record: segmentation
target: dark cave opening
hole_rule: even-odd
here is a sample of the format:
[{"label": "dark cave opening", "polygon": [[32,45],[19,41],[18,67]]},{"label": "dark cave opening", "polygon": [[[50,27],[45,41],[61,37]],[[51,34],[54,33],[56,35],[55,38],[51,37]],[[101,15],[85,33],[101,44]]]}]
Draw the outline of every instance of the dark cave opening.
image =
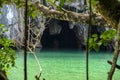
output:
[{"label": "dark cave opening", "polygon": [[43,33],[43,35],[41,41],[43,48],[44,49],[52,49],[59,50],[63,49],[61,50],[68,49],[66,50],[70,49],[71,50],[78,49],[78,40],[76,36],[74,31],[72,30],[74,29],[70,29],[69,26],[68,22],[66,21],[58,21],[58,23],[61,27],[61,30],[59,34],[53,34],[51,35],[49,31],[49,27],[51,27],[50,25],[48,28],[47,27]]},{"label": "dark cave opening", "polygon": [[[47,24],[45,31],[43,33],[41,40],[42,46],[42,50],[85,50],[84,38],[83,36],[87,33],[83,34],[79,34],[80,30],[78,30],[82,27],[78,27],[82,25],[74,25],[74,28],[71,29],[68,21],[64,21],[53,19],[49,24],[48,26]],[[98,27],[94,25],[92,25],[91,35],[92,34],[97,34],[99,37],[105,30],[105,28],[103,27]],[[100,51],[113,51],[112,45],[110,44],[107,46],[103,46],[103,44],[100,48]],[[57,30],[54,29],[58,26],[62,27],[61,28],[60,30],[60,28]],[[50,33],[53,32],[52,34]],[[93,49],[92,51],[94,51]]]}]

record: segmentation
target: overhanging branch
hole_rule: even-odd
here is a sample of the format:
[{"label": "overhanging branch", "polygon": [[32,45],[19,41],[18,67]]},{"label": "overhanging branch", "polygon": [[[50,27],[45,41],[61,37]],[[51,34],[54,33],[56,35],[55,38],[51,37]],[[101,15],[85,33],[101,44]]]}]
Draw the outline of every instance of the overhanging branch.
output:
[{"label": "overhanging branch", "polygon": [[[52,18],[61,20],[70,21],[81,23],[86,24],[88,24],[89,20],[89,14],[82,13],[78,13],[70,11],[68,11],[64,9],[61,10],[63,11],[59,11],[51,9],[43,5],[38,2],[34,2],[36,3],[34,4],[40,11],[43,15],[44,16],[47,18]],[[104,26],[108,26],[108,25],[104,19],[103,20],[102,16],[95,13],[92,15],[92,20],[93,24],[98,25]]]}]

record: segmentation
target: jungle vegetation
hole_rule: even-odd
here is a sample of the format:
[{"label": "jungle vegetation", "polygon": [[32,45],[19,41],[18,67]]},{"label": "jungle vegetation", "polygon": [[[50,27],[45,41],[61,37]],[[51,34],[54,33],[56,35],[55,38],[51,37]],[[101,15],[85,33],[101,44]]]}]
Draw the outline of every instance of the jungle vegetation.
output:
[{"label": "jungle vegetation", "polygon": [[[105,41],[109,41],[115,38],[115,43],[114,54],[113,59],[111,65],[112,65],[110,70],[108,74],[108,80],[112,80],[112,77],[114,73],[118,56],[119,52],[119,46],[120,22],[120,4],[119,0],[92,0],[86,1],[88,7],[90,10],[90,5],[91,5],[92,9],[91,19],[89,14],[90,13],[79,13],[66,10],[63,7],[64,3],[70,3],[73,1],[71,0],[33,0],[34,1],[28,0],[10,0],[4,1],[6,0],[1,0],[0,7],[1,7],[5,4],[14,5],[18,7],[16,8],[23,8],[25,11],[25,44],[24,42],[25,50],[25,66],[26,67],[27,67],[26,63],[27,49],[27,48],[33,52],[33,53],[34,55],[34,50],[38,42],[36,40],[36,44],[32,45],[33,51],[32,50],[31,48],[26,45],[30,45],[29,44],[27,44],[27,32],[28,28],[27,23],[27,17],[37,18],[35,17],[38,16],[42,16],[46,19],[51,18],[68,21],[71,21],[80,23],[89,24],[89,22],[90,18],[92,23],[93,24],[111,28],[114,29],[103,33],[101,36],[101,40],[99,42],[98,40],[98,36],[96,35],[92,35],[89,40],[89,48],[93,48],[97,50],[98,50],[100,45],[102,44],[106,45]],[[2,32],[0,35],[0,45],[2,45],[2,47],[0,49],[0,71],[1,69],[0,75],[5,75],[1,72],[4,71],[6,72],[9,68],[9,67],[14,66],[15,62],[14,63],[15,57],[15,55],[11,53],[15,52],[9,47],[13,46],[13,42],[12,41],[7,39],[4,37],[2,37]],[[3,32],[3,30],[2,29],[4,24],[0,24],[0,31]],[[40,74],[36,76],[36,80],[38,80],[40,79],[41,71]],[[27,80],[27,77],[26,68],[23,70],[25,70],[25,80]],[[49,4],[49,6],[44,4],[44,3]],[[89,2],[93,2],[90,4],[89,3]],[[1,15],[3,13],[1,12],[0,12]],[[56,9],[53,8],[55,7]],[[38,33],[40,34],[39,31]],[[2,76],[4,77],[6,76]]]}]

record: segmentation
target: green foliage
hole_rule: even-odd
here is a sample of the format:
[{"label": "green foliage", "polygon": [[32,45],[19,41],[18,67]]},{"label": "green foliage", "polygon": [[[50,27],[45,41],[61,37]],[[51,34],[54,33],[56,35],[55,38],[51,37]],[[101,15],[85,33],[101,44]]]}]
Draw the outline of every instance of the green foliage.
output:
[{"label": "green foliage", "polygon": [[[12,41],[4,37],[3,34],[4,32],[8,31],[8,30],[4,28],[4,24],[0,24],[0,70],[7,72],[8,70],[15,66],[15,60],[16,56],[14,52],[16,52],[10,47],[13,47],[14,46]],[[9,4],[13,2],[10,0],[1,0],[0,4],[0,8],[1,8],[3,4]],[[0,13],[1,14],[2,14],[1,10]]]},{"label": "green foliage", "polygon": [[[95,12],[96,12],[97,7],[96,9],[96,3],[98,3],[98,0],[91,0],[92,11]],[[89,9],[89,0],[87,0],[87,5]],[[98,12],[98,11],[97,10],[97,12]]]},{"label": "green foliage", "polygon": [[8,31],[8,29],[4,29],[3,30],[4,26],[3,24],[0,24],[0,38],[1,38],[4,32]]},{"label": "green foliage", "polygon": [[8,71],[10,68],[15,66],[15,61],[16,55],[14,53],[15,51],[10,47],[14,46],[12,41],[2,36],[2,33],[6,31],[6,29],[4,29],[4,25],[2,24],[0,24],[0,70],[4,71]]},{"label": "green foliage", "polygon": [[106,31],[102,34],[101,35],[99,38],[97,34],[93,34],[92,37],[89,38],[89,50],[95,49],[93,50],[98,51],[99,51],[101,45],[104,44],[102,45],[106,46],[114,39],[116,34],[116,30],[108,30]]},{"label": "green foliage", "polygon": [[[57,6],[58,10],[62,10],[62,8],[65,2],[69,2],[68,3],[72,2],[72,0],[47,0],[47,2],[53,6]],[[59,4],[57,5],[54,3],[59,2]]]},{"label": "green foliage", "polygon": [[13,4],[14,2],[18,8],[20,8],[24,6],[25,2],[25,0],[14,0]]},{"label": "green foliage", "polygon": [[108,41],[113,39],[116,33],[116,30],[108,30],[104,32],[100,37],[101,39],[106,40]]},{"label": "green foliage", "polygon": [[0,52],[0,69],[4,71],[6,71],[10,69],[10,68],[15,66],[15,57],[14,50],[9,47],[14,45],[10,42],[12,41],[7,39],[8,38],[3,38],[1,39],[0,40],[0,45],[2,46]]},{"label": "green foliage", "polygon": [[91,0],[92,5],[95,5],[96,1],[97,0]]},{"label": "green foliage", "polygon": [[1,14],[2,14],[1,10],[0,13]]},{"label": "green foliage", "polygon": [[33,18],[37,18],[35,17],[42,14],[40,12],[39,9],[36,8],[38,7],[36,7],[30,2],[28,2],[28,16],[32,17]]},{"label": "green foliage", "polygon": [[93,34],[91,38],[89,38],[89,50],[95,49],[93,50],[98,51],[99,51],[99,47],[103,44],[102,43],[98,41],[99,39],[97,34]]},{"label": "green foliage", "polygon": [[111,42],[115,37],[116,33],[116,30],[108,30],[106,31],[100,36],[101,40],[100,41],[104,44],[102,45],[107,46],[107,44]]},{"label": "green foliage", "polygon": [[60,0],[59,9],[61,10],[66,0]]}]

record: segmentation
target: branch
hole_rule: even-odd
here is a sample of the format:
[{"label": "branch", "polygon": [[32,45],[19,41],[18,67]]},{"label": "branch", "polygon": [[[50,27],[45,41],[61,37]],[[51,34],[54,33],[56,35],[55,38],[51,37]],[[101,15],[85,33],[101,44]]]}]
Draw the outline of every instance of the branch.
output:
[{"label": "branch", "polygon": [[[89,22],[89,14],[82,13],[78,13],[70,11],[68,11],[64,9],[61,10],[63,11],[58,11],[53,9],[49,9],[51,8],[45,6],[41,4],[37,1],[37,3],[36,1],[34,5],[39,9],[39,10],[43,15],[44,16],[47,18],[52,18],[61,20],[70,21],[81,23],[86,24],[90,23]],[[108,26],[108,25],[104,19],[103,20],[102,16],[95,13],[92,15],[93,24],[98,25],[104,26]]]},{"label": "branch", "polygon": [[[120,65],[116,64],[116,68],[120,70]],[[113,62],[111,61],[107,61],[107,64],[108,62],[111,66]]]}]

